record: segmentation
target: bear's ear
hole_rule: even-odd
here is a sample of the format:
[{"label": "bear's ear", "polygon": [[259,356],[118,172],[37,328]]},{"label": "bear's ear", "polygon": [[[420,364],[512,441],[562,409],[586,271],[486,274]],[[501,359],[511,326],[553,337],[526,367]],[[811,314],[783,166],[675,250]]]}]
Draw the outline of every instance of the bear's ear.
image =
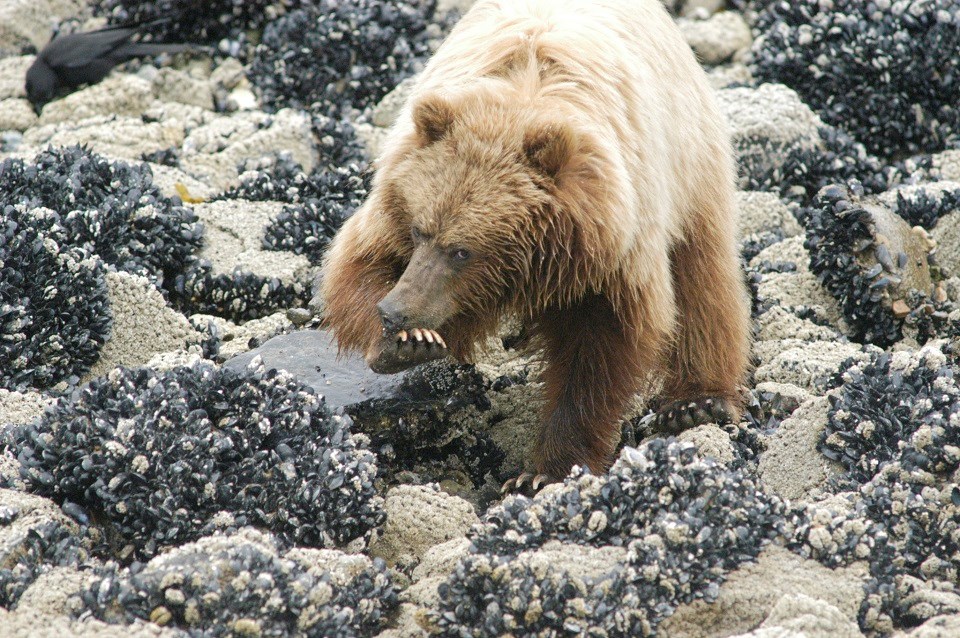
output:
[{"label": "bear's ear", "polygon": [[549,177],[556,179],[576,152],[577,144],[575,133],[568,125],[557,123],[549,123],[536,126],[528,130],[523,141],[523,149],[526,157],[531,166]]},{"label": "bear's ear", "polygon": [[412,111],[412,116],[416,131],[422,146],[426,146],[440,140],[446,133],[453,123],[456,115],[453,105],[445,98],[436,94],[429,94],[420,98],[414,105]]}]

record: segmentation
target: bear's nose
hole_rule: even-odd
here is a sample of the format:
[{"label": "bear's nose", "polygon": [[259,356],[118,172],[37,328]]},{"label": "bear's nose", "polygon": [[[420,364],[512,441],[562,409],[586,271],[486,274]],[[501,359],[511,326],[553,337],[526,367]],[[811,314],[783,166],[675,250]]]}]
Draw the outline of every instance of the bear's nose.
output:
[{"label": "bear's nose", "polygon": [[387,299],[383,299],[377,306],[383,325],[388,333],[392,333],[397,332],[404,328],[407,318],[400,307],[394,301]]}]

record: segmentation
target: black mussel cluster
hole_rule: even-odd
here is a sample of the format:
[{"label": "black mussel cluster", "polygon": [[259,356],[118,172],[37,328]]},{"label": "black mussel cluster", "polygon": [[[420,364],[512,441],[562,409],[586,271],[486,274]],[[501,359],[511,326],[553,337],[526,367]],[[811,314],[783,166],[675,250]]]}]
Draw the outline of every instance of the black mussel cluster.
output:
[{"label": "black mussel cluster", "polygon": [[273,531],[284,542],[325,548],[365,536],[385,518],[372,483],[377,471],[375,458],[350,431],[350,418],[331,415],[317,395],[283,373],[254,368],[238,372],[203,364],[164,371],[119,368],[61,400],[38,421],[8,431],[3,446],[22,463],[21,473],[30,491],[62,503],[68,500],[85,509],[105,526],[107,547],[100,552],[121,558],[151,558],[159,549],[192,541],[217,529],[256,525]]},{"label": "black mussel cluster", "polygon": [[[895,271],[905,265],[906,255],[890,255],[887,248],[876,243],[871,214],[858,203],[863,191],[858,183],[853,182],[847,186],[831,185],[821,190],[813,200],[810,207],[803,209],[801,214],[806,228],[805,246],[810,252],[810,270],[818,276],[826,288],[839,302],[856,340],[886,347],[902,338],[903,321],[882,303],[886,289],[896,284]],[[868,267],[863,264],[859,254],[877,252],[876,264]]]},{"label": "black mussel cluster", "polygon": [[307,4],[300,0],[210,0],[199,3],[194,0],[153,0],[146,2],[131,0],[96,0],[92,3],[95,14],[105,15],[111,24],[128,24],[133,23],[143,25],[142,30],[159,41],[197,43],[217,46],[221,54],[244,58],[249,56],[254,46],[249,37],[248,32],[262,30],[267,23],[286,12]]},{"label": "black mussel cluster", "polygon": [[345,220],[360,206],[367,194],[367,176],[359,164],[348,164],[343,167],[333,165],[319,168],[308,174],[287,156],[281,156],[269,167],[246,176],[239,186],[224,193],[221,198],[238,198],[256,201],[279,201],[289,203],[265,229],[263,243],[268,250],[286,251],[307,256],[313,264],[319,264],[328,244]]},{"label": "black mussel cluster", "polygon": [[757,81],[782,82],[794,89],[827,123],[845,129],[877,156],[892,158],[906,154],[936,151],[957,144],[960,127],[960,76],[954,67],[960,52],[960,6],[953,0],[830,0],[779,0],[756,3],[759,12],[753,29],[758,35],[751,52],[751,69]]},{"label": "black mussel cluster", "polygon": [[[823,187],[856,179],[865,193],[870,194],[882,192],[904,180],[905,176],[922,168],[924,163],[929,163],[929,158],[891,165],[885,163],[867,151],[863,144],[853,138],[842,129],[831,126],[822,126],[819,131],[820,144],[813,148],[799,144],[783,150],[784,160],[770,169],[746,171],[744,189],[778,192],[782,198],[806,205]],[[743,169],[751,167],[744,164]]]},{"label": "black mussel cluster", "polygon": [[216,273],[208,260],[196,258],[185,272],[176,276],[169,289],[169,297],[172,304],[184,312],[216,315],[238,323],[263,317],[282,310],[305,305],[311,298],[308,284],[300,281],[285,282],[275,277],[266,277],[253,273],[237,270],[227,273]]},{"label": "black mussel cluster", "polygon": [[294,636],[348,638],[376,635],[398,603],[398,597],[384,563],[378,559],[371,561],[329,550],[295,549],[287,551],[271,536],[246,527],[233,534],[216,534],[174,549],[147,562],[122,568],[113,563],[99,569],[80,595],[84,606],[92,615],[107,622],[128,623],[138,619],[204,636]]},{"label": "black mussel cluster", "polygon": [[845,502],[840,511],[832,511],[818,503],[808,505],[799,512],[792,542],[794,548],[831,566],[867,559],[871,576],[859,620],[863,630],[888,634],[894,627],[912,627],[940,613],[954,613],[960,602],[960,588],[956,586],[960,561],[960,492],[953,478],[960,465],[960,390],[955,377],[956,367],[937,346],[929,345],[918,353],[880,354],[870,361],[851,366],[835,379],[840,390],[832,395],[827,426],[819,442],[822,453],[846,469],[832,485]]},{"label": "black mussel cluster", "polygon": [[[784,519],[785,504],[775,496],[768,495],[747,474],[699,457],[693,445],[656,438],[638,448],[625,448],[609,473],[601,478],[577,473],[562,486],[532,499],[516,496],[489,510],[482,523],[471,532],[469,554],[461,560],[453,574],[439,587],[440,604],[433,620],[442,636],[553,635],[565,634],[619,636],[652,635],[658,623],[680,604],[697,599],[714,600],[725,573],[757,555],[766,540],[777,533]],[[621,561],[601,574],[579,575],[550,561],[531,560],[531,553],[555,549],[561,547],[594,548],[617,547],[626,549]]]},{"label": "black mussel cluster", "polygon": [[110,161],[79,146],[42,151],[33,161],[11,158],[0,163],[0,224],[0,388],[49,387],[62,381],[75,382],[97,359],[103,345],[109,337],[112,318],[103,273],[106,266],[145,276],[161,287],[172,283],[200,245],[202,229],[192,211],[163,196],[153,184],[149,167]]},{"label": "black mussel cluster", "polygon": [[435,8],[434,0],[389,1],[382,0],[319,0],[292,11],[268,24],[251,63],[249,74],[250,81],[259,89],[266,107],[274,109],[291,106],[326,114],[344,114],[373,105],[403,79],[415,72],[429,53],[427,28]]}]

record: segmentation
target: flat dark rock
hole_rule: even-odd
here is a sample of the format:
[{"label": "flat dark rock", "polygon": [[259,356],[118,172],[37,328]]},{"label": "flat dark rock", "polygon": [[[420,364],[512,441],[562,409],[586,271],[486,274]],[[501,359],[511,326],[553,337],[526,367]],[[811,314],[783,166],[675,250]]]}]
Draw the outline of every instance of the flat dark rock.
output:
[{"label": "flat dark rock", "polygon": [[293,375],[301,382],[324,396],[328,405],[332,408],[351,405],[371,399],[392,397],[404,377],[402,373],[384,375],[373,373],[359,355],[345,355],[338,360],[336,343],[330,332],[318,330],[302,330],[272,338],[259,347],[228,360],[223,366],[236,370],[245,368],[258,354],[267,368],[283,369]]}]

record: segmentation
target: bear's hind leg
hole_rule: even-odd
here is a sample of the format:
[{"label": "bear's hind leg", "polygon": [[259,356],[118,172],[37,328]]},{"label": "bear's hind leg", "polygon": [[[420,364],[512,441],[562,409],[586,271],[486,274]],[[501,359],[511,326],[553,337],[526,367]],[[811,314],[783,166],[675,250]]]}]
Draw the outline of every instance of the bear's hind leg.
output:
[{"label": "bear's hind leg", "polygon": [[704,423],[734,421],[738,419],[742,403],[741,388],[747,374],[750,342],[750,305],[733,232],[728,225],[705,219],[697,225],[694,235],[674,247],[670,256],[677,310],[677,332],[667,365],[667,376],[663,392],[664,403],[653,423],[659,431],[675,432]]},{"label": "bear's hind leg", "polygon": [[544,419],[533,450],[534,469],[550,481],[562,480],[574,465],[587,466],[594,474],[607,470],[618,440],[618,426],[629,401],[658,363],[671,330],[672,312],[654,312],[668,309],[669,302],[649,297],[640,300],[627,312],[644,314],[627,324],[615,313],[609,299],[594,294],[573,307],[548,311],[537,323],[533,333],[542,346],[547,365],[544,375],[546,401]]}]

